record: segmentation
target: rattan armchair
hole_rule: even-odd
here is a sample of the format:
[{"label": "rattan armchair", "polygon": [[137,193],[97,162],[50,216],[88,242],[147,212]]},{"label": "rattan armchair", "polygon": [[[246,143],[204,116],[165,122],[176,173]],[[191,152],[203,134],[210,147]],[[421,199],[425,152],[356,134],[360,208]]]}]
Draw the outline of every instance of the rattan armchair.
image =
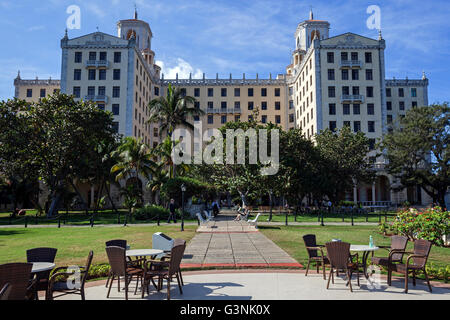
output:
[{"label": "rattan armchair", "polygon": [[[348,284],[351,292],[353,292],[351,281],[353,272],[356,270],[357,274],[357,283],[360,287],[359,274],[359,270],[358,263],[351,262],[350,244],[345,242],[330,242],[326,244],[327,253],[330,263],[330,272],[327,285],[327,289],[329,289],[330,279],[334,285],[334,270],[344,270],[345,273],[348,280]],[[359,256],[355,255],[356,259],[356,262]]]},{"label": "rattan armchair", "polygon": [[[127,240],[122,240],[118,239],[116,240],[112,240],[108,241],[105,243],[106,247],[120,247],[126,250],[127,250]],[[108,287],[112,276],[111,271],[108,276],[107,281],[105,286]],[[136,266],[137,265],[133,263],[131,258],[129,257],[127,257],[128,262],[126,262],[130,264],[130,266],[132,265]]]},{"label": "rattan armchair", "polygon": [[[77,294],[81,295],[81,299],[85,301],[85,291],[84,289],[90,267],[92,263],[93,257],[93,251],[90,251],[85,266],[79,266],[80,279],[75,279],[75,284],[67,282],[67,278],[76,275],[76,271],[68,272],[69,267],[60,267],[53,270],[53,273],[49,281],[49,286],[46,295],[46,300],[52,300],[55,298],[59,297],[70,294]],[[60,293],[55,297],[54,293]],[[62,277],[64,280],[60,281]]]},{"label": "rattan armchair", "polygon": [[[57,252],[57,249],[53,248],[33,248],[35,249],[30,249],[26,251],[27,258],[27,262],[30,263],[41,262],[54,263]],[[50,271],[45,271],[37,273],[36,274],[35,299],[38,300],[38,291],[42,291],[46,292],[48,288],[49,282],[49,278],[51,273],[51,269]]]},{"label": "rattan armchair", "polygon": [[[379,248],[388,250],[389,253],[387,257],[372,257],[372,264],[380,265],[389,269],[390,264],[397,263],[402,263],[403,261],[404,252],[406,249],[408,242],[408,238],[403,236],[391,236],[391,246],[378,246]],[[391,283],[391,274],[392,273],[388,272],[388,279],[387,281],[389,286]]]},{"label": "rattan armchair", "polygon": [[[326,277],[325,265],[330,263],[328,257],[324,254],[323,250],[324,246],[316,244],[316,236],[311,234],[303,236],[304,243],[308,253],[309,258],[305,276],[308,276],[309,269],[311,262],[315,262],[316,266],[317,273],[319,273],[319,266],[322,266],[323,272],[323,277],[325,281]],[[319,254],[320,251],[320,256]]]},{"label": "rattan armchair", "polygon": [[30,281],[31,277],[32,263],[11,263],[7,264],[0,265],[0,288],[3,288],[7,283],[11,286],[9,288],[9,293],[8,300],[27,300],[33,297],[34,287],[36,283],[35,281]]},{"label": "rattan armchair", "polygon": [[[174,239],[174,246],[181,245],[185,246],[186,248],[186,241],[182,239]],[[171,251],[167,251],[165,256],[161,258],[162,261],[169,260],[170,260],[171,255]],[[181,271],[181,268],[179,268],[179,270],[177,272],[180,278],[182,286],[184,286],[184,283]]]},{"label": "rattan armchair", "polygon": [[411,252],[396,250],[390,253],[390,261],[395,254],[409,254],[406,260],[406,263],[402,263],[396,264],[390,263],[389,268],[389,278],[392,279],[392,271],[400,273],[404,275],[405,283],[405,293],[408,293],[408,283],[409,273],[412,273],[413,285],[416,286],[416,275],[418,271],[422,271],[424,273],[425,277],[430,293],[432,292],[432,288],[426,271],[426,265],[432,245],[432,243],[426,240],[416,240],[414,243],[414,250],[415,251]]}]

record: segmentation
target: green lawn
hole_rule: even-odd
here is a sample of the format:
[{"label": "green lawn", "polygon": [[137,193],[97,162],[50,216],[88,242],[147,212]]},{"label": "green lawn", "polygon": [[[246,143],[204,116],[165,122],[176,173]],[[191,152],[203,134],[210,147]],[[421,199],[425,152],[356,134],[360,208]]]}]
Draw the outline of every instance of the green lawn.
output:
[{"label": "green lawn", "polygon": [[[317,215],[310,214],[308,215],[299,215],[296,217],[292,214],[288,216],[288,223],[295,222],[319,222]],[[325,213],[324,218],[324,223],[331,222],[343,222],[351,223],[351,217],[348,213],[342,217],[342,215],[334,214],[329,215]],[[272,222],[285,222],[286,218],[285,214],[274,213],[272,218]],[[370,213],[368,216],[368,222],[375,223],[379,223],[380,215],[377,213]],[[353,217],[353,221],[356,223],[366,222],[366,216],[357,215]],[[264,222],[268,221],[269,214],[262,214],[258,221]],[[387,221],[392,221],[396,215],[394,213],[387,213]],[[381,215],[381,221],[385,221],[385,216],[383,212]],[[254,217],[255,213],[251,216]]]},{"label": "green lawn", "polygon": [[55,260],[57,266],[61,266],[75,264],[84,264],[90,250],[94,250],[94,264],[99,264],[107,262],[105,247],[106,240],[123,239],[127,240],[132,249],[152,248],[152,235],[156,232],[162,232],[173,238],[181,238],[187,241],[191,240],[195,233],[196,226],[185,226],[185,232],[180,232],[180,226],[142,227],[138,226],[124,227],[104,228],[100,227],[92,228],[87,227],[65,228],[42,228],[0,229],[0,264],[12,262],[26,262],[26,249],[41,247],[53,247],[59,249]]},{"label": "green lawn", "polygon": [[[376,245],[390,245],[390,239],[378,233],[377,227],[373,226],[356,226],[352,227],[346,226],[327,226],[323,227],[317,226],[306,227],[300,226],[289,226],[271,227],[259,226],[260,231],[288,253],[295,259],[306,267],[308,260],[307,254],[302,237],[307,234],[316,234],[318,244],[325,244],[333,239],[337,239],[354,244],[368,244],[370,235],[372,235]],[[429,262],[438,267],[443,267],[450,266],[450,248],[445,248],[433,246],[430,255]],[[381,256],[387,255],[387,251],[383,250],[376,253]],[[414,248],[411,242],[408,247],[409,252]]]}]

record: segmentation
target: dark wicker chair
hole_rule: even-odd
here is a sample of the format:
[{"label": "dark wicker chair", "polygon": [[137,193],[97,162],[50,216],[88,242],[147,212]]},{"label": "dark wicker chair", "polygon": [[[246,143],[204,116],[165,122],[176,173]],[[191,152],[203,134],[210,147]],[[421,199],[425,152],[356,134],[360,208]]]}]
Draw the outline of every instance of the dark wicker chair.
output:
[{"label": "dark wicker chair", "polygon": [[[348,284],[351,292],[353,292],[351,281],[352,275],[356,269],[357,275],[357,283],[360,287],[359,275],[359,271],[358,264],[351,262],[350,244],[345,242],[330,242],[326,244],[327,253],[330,263],[330,272],[327,285],[327,289],[329,289],[330,281],[331,279],[334,285],[334,270],[343,270],[345,273],[348,280]],[[358,257],[356,254],[355,256],[357,261]]]},{"label": "dark wicker chair", "polygon": [[[162,289],[162,283],[165,278],[167,281],[167,299],[170,300],[170,288],[172,279],[176,277],[180,294],[184,294],[183,293],[179,271],[181,262],[185,249],[185,243],[183,244],[180,243],[172,248],[170,256],[170,260],[162,261],[156,261],[152,260],[146,261],[144,271],[144,282],[142,290],[142,299],[144,296],[144,290],[147,289],[147,293],[149,293],[149,288],[150,280],[154,284],[158,291]],[[153,278],[158,278],[158,285],[156,286],[154,282]]]},{"label": "dark wicker chair", "polygon": [[[321,265],[323,270],[323,277],[326,281],[326,276],[325,265],[330,263],[328,257],[324,255],[323,250],[324,246],[316,244],[316,236],[311,234],[303,236],[304,243],[308,253],[309,258],[305,276],[307,276],[311,262],[315,262],[316,266],[317,273],[319,273],[319,265]],[[320,251],[320,256],[319,254]]]},{"label": "dark wicker chair", "polygon": [[[136,284],[135,295],[137,292],[137,290],[140,280],[142,283],[143,269],[139,267],[130,266],[127,262],[126,257],[126,250],[121,247],[107,247],[106,250],[108,258],[111,268],[111,275],[112,277],[110,282],[108,291],[107,298],[109,298],[110,293],[115,277],[117,277],[118,285],[118,290],[120,293],[120,277],[124,277],[125,283],[125,297],[128,301],[128,287],[133,277],[136,277]],[[140,259],[133,261],[137,263],[141,262],[143,263],[146,259]]]},{"label": "dark wicker chair", "polygon": [[0,288],[2,288],[8,283],[10,286],[8,300],[25,300],[29,299],[33,296],[34,288],[36,282],[30,280],[31,276],[32,264],[30,263],[12,263],[0,265]]},{"label": "dark wicker chair", "polygon": [[[81,299],[85,301],[85,291],[84,289],[90,267],[92,263],[94,251],[90,251],[85,266],[79,266],[80,272],[79,286],[69,287],[67,281],[57,281],[58,278],[68,279],[66,278],[74,275],[74,272],[69,272],[66,270],[70,267],[61,267],[54,269],[53,273],[49,281],[49,285],[46,296],[46,300],[52,300],[59,297],[70,294],[77,294],[81,295]],[[55,292],[59,293],[59,296],[54,297]]]},{"label": "dark wicker chair", "polygon": [[[33,249],[27,250],[26,254],[28,263],[43,262],[54,263],[57,252],[57,249],[53,248],[35,248]],[[50,273],[51,275],[51,270],[42,272],[36,274],[36,289],[35,287],[36,293],[35,297],[38,301],[38,291],[42,291],[46,292],[48,288]]]},{"label": "dark wicker chair", "polygon": [[[386,249],[389,253],[387,257],[372,257],[372,264],[376,265],[380,265],[384,267],[389,268],[390,263],[402,263],[403,259],[404,253],[401,252],[395,253],[395,251],[405,251],[408,243],[408,238],[403,236],[391,236],[391,246],[379,246],[379,248]],[[389,286],[391,283],[391,279],[390,277],[391,273],[388,273],[388,279],[387,281]]]},{"label": "dark wicker chair", "polygon": [[[108,241],[105,243],[106,247],[120,247],[126,250],[127,248],[127,240],[122,240],[118,239],[116,240],[112,240]],[[111,272],[110,272],[105,286],[108,287],[112,276]],[[128,261],[131,261],[131,258],[128,257]]]},{"label": "dark wicker chair", "polygon": [[409,273],[412,273],[413,281],[413,285],[416,286],[416,272],[421,271],[424,273],[430,293],[432,292],[432,290],[426,270],[426,265],[432,245],[432,243],[426,240],[416,240],[414,243],[414,252],[400,251],[395,251],[390,253],[390,258],[394,255],[399,253],[406,254],[411,254],[407,257],[405,265],[404,263],[396,264],[390,264],[389,269],[389,278],[392,278],[392,271],[404,274],[405,278],[405,293],[408,293],[408,281]]},{"label": "dark wicker chair", "polygon": [[0,291],[0,301],[3,301],[8,300],[12,287],[9,283],[6,283]]},{"label": "dark wicker chair", "polygon": [[[182,239],[174,239],[174,246],[181,245],[186,246],[186,241]],[[162,261],[169,260],[170,260],[171,255],[171,251],[167,251],[165,256],[161,259]],[[179,268],[179,270],[177,272],[180,278],[182,286],[184,286],[184,283],[181,271],[181,268]]]}]

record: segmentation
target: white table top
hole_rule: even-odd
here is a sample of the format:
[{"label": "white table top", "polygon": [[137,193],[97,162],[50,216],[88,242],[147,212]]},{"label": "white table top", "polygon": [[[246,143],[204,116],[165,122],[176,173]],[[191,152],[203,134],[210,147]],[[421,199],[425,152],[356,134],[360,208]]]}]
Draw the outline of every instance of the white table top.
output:
[{"label": "white table top", "polygon": [[350,251],[359,252],[370,251],[368,252],[375,251],[376,251],[380,249],[381,248],[374,246],[376,247],[371,247],[368,245],[352,245],[351,244]]},{"label": "white table top", "polygon": [[35,273],[49,271],[54,269],[56,265],[54,263],[38,262],[37,263],[33,263],[32,271],[30,272]]},{"label": "white table top", "polygon": [[164,251],[163,250],[155,249],[139,249],[135,250],[127,250],[126,253],[127,256],[132,257],[155,256],[164,253]]}]

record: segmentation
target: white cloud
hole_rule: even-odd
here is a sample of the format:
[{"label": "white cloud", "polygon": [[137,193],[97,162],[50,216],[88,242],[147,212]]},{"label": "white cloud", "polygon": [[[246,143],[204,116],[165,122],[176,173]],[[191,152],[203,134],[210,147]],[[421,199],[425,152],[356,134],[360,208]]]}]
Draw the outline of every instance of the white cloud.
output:
[{"label": "white cloud", "polygon": [[33,26],[28,28],[27,30],[28,32],[37,31],[45,29],[45,26],[41,25],[36,25],[38,26]]},{"label": "white cloud", "polygon": [[175,79],[177,74],[179,79],[188,79],[191,73],[192,74],[192,78],[197,79],[201,79],[203,76],[203,71],[200,69],[192,67],[189,63],[181,58],[177,58],[175,63],[170,64],[170,63],[166,65],[163,61],[156,61],[156,64],[160,66],[165,79]]}]

